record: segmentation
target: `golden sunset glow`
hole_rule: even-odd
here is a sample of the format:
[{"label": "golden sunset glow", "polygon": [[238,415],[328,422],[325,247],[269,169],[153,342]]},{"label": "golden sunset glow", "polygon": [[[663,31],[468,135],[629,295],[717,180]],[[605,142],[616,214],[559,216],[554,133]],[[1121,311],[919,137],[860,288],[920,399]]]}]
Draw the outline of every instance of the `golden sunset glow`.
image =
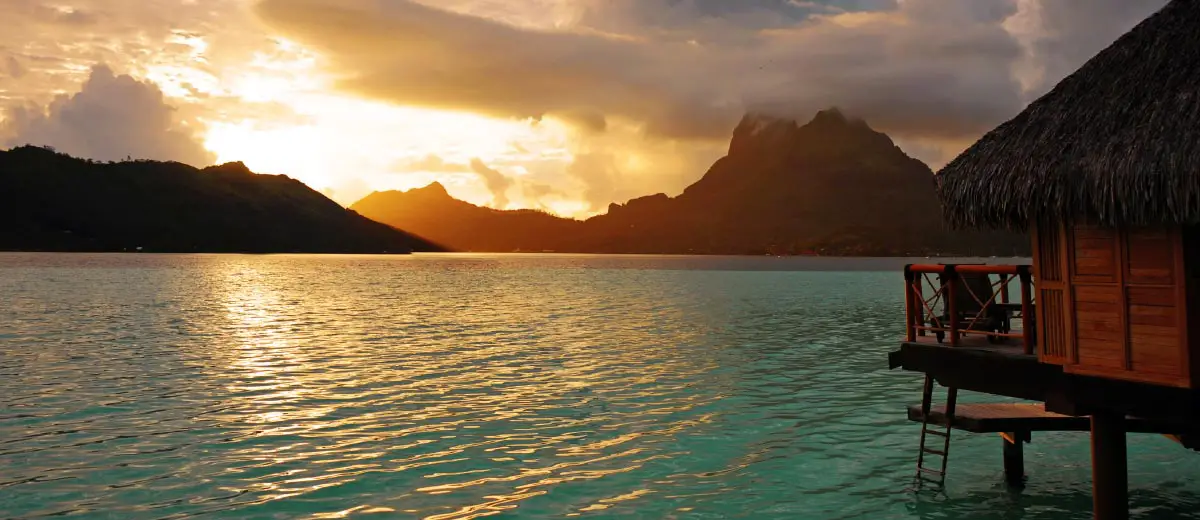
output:
[{"label": "golden sunset glow", "polygon": [[[996,123],[1013,114],[1063,73],[1040,45],[1080,34],[1080,27],[1051,28],[1065,20],[1040,0],[1019,0],[1006,9],[939,1],[857,2],[837,1],[754,3],[557,0],[183,0],[148,3],[121,0],[18,1],[0,38],[0,145],[41,144],[109,161],[133,155],[203,165],[240,160],[259,173],[289,174],[347,206],[373,191],[411,189],[440,181],[454,197],[479,205],[540,209],[580,218],[603,212],[610,204],[657,193],[677,195],[727,151],[731,131],[743,115],[766,107],[776,115],[799,119],[831,106],[845,108],[891,136],[907,152],[937,168]],[[133,118],[139,131],[113,136],[107,123],[70,135],[77,108],[54,104],[57,96],[125,119]],[[1111,33],[1136,17],[1112,9],[1104,29]],[[928,39],[934,33],[964,51],[946,53]],[[142,93],[123,77],[156,91]],[[101,81],[89,86],[97,69]]]},{"label": "golden sunset glow", "polygon": [[[531,175],[528,164],[540,162],[559,170],[574,158],[568,148],[569,129],[556,121],[498,119],[465,112],[396,105],[338,93],[336,77],[319,69],[320,56],[285,38],[272,41],[272,50],[252,53],[250,62],[212,74],[203,57],[208,45],[203,38],[178,36],[174,41],[192,50],[184,62],[149,66],[144,76],[160,85],[166,95],[183,99],[221,98],[237,108],[197,117],[204,128],[202,145],[215,154],[217,163],[240,161],[256,172],[288,174],[347,205],[371,191],[419,188],[435,181],[442,182],[455,197],[485,206],[493,198],[469,164],[476,158],[516,179]],[[588,214],[588,204],[562,199],[531,200],[516,189],[509,195],[511,207],[541,207],[567,216]],[[435,155],[442,163],[436,170],[420,167],[423,159]]]},{"label": "golden sunset glow", "polygon": [[[571,156],[563,147],[564,129],[550,122],[532,126],[526,122],[505,121],[461,113],[392,105],[325,94],[290,93],[273,98],[294,110],[300,121],[280,123],[266,119],[245,119],[235,122],[210,122],[203,144],[217,155],[218,162],[241,161],[256,172],[286,173],[320,190],[333,190],[334,197],[347,204],[366,193],[338,194],[341,190],[363,191],[345,184],[346,173],[353,172],[372,190],[416,188],[440,180],[454,195],[469,201],[483,203],[490,199],[486,187],[482,187],[468,166],[473,157],[490,164],[505,164],[525,160],[569,161]],[[439,171],[419,169],[419,161],[434,154],[448,165]],[[529,173],[525,166],[507,167],[505,173],[517,178]],[[513,200],[525,203],[519,194],[513,194]],[[459,171],[447,171],[459,164]]]}]

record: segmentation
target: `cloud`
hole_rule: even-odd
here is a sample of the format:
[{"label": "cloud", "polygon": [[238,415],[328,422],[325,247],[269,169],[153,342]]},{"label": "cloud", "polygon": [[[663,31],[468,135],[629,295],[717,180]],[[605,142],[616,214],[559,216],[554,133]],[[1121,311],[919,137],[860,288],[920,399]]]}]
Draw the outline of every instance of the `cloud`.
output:
[{"label": "cloud", "polygon": [[1031,100],[1045,93],[1056,83],[1109,45],[1115,38],[1131,29],[1138,23],[1167,4],[1167,0],[1017,0],[1019,14],[1006,22],[1006,26],[1025,49],[1024,59],[1017,64],[1016,71],[1027,92],[1027,99]]},{"label": "cloud", "polygon": [[582,182],[585,187],[583,198],[588,204],[591,211],[599,211],[617,199],[617,182],[621,174],[613,155],[608,153],[594,152],[576,155],[575,160],[567,167],[567,173]]},{"label": "cloud", "polygon": [[553,200],[570,200],[567,194],[547,184],[522,180],[519,184],[525,206],[538,209],[549,212],[554,213],[553,209],[549,202]]},{"label": "cloud", "polygon": [[363,180],[356,177],[343,179],[334,186],[321,190],[325,195],[342,205],[347,207],[360,200],[372,192],[372,188]]},{"label": "cloud", "polygon": [[47,107],[18,107],[10,110],[5,125],[10,135],[8,146],[23,144],[50,145],[68,154],[100,160],[119,160],[130,156],[141,159],[172,160],[199,166],[211,165],[215,158],[195,139],[192,129],[175,124],[174,109],[165,102],[162,92],[152,83],[139,81],[127,75],[116,76],[107,66],[95,66],[79,92],[73,95],[60,95]]},{"label": "cloud", "polygon": [[524,118],[560,115],[569,121],[584,113],[594,130],[603,119],[615,117],[639,122],[647,134],[676,138],[724,138],[745,110],[766,108],[808,114],[835,104],[893,132],[954,134],[979,133],[1020,108],[1019,88],[1007,65],[1022,55],[1022,48],[999,23],[1016,8],[1003,2],[975,3],[908,0],[892,11],[822,14],[798,7],[804,17],[762,7],[739,9],[738,16],[726,17],[698,10],[699,2],[583,2],[585,14],[571,30],[532,30],[477,16],[446,11],[408,1],[263,0],[257,11],[274,28],[322,50],[344,73],[343,89],[403,104],[470,110],[504,117]]},{"label": "cloud", "polygon": [[[819,109],[837,105],[899,138],[971,140],[1018,112],[1029,99],[1029,86],[1012,72],[1018,66],[1044,71],[1043,83],[1053,83],[1166,0],[1020,0],[965,2],[960,0],[754,1],[574,0],[499,3],[486,0],[450,0],[433,6],[407,0],[261,0],[256,11],[269,25],[322,51],[343,74],[341,89],[401,104],[466,110],[503,117],[536,118],[551,115],[594,131],[604,131],[614,118],[636,122],[647,135],[679,139],[723,139],[743,112],[754,110],[806,118]],[[1038,10],[1036,28],[1021,32],[1005,22]],[[519,6],[530,6],[523,24]]]},{"label": "cloud", "polygon": [[94,12],[86,8],[61,5],[55,3],[36,0],[8,0],[6,4],[6,15],[19,19],[45,26],[82,27],[89,26],[97,23],[98,17]]},{"label": "cloud", "polygon": [[392,166],[392,171],[402,173],[419,172],[442,173],[461,173],[474,171],[472,165],[447,161],[437,154],[429,154],[425,156],[417,159],[407,159],[399,161]]},{"label": "cloud", "polygon": [[26,71],[19,61],[17,60],[15,56],[8,56],[4,61],[3,66],[0,71],[12,78],[19,79],[24,76]]},{"label": "cloud", "polygon": [[[724,152],[731,129],[746,110],[758,110],[807,121],[816,110],[836,105],[889,133],[904,150],[938,167],[1168,0],[103,0],[2,0],[5,24],[0,33],[0,146],[17,125],[28,135],[34,118],[64,122],[46,112],[58,93],[75,92],[97,62],[157,86],[175,108],[165,129],[186,135],[191,127],[211,130],[253,128],[241,136],[328,131],[355,137],[352,144],[320,139],[343,164],[326,167],[320,160],[261,168],[295,175],[351,197],[360,188],[346,179],[366,179],[374,189],[402,188],[417,180],[452,180],[476,204],[497,198],[466,158],[480,156],[490,170],[516,174],[504,193],[509,205],[531,204],[542,184],[560,192],[540,195],[560,211],[602,210],[608,203],[657,192],[677,194]],[[401,116],[386,124],[345,116],[348,110],[316,111],[313,94],[322,100],[387,112],[387,107],[354,98],[537,121],[509,151],[462,133],[463,144],[413,138]],[[431,134],[454,133],[456,129],[426,127]],[[382,153],[359,154],[366,142]]]},{"label": "cloud", "polygon": [[536,201],[550,195],[555,195],[562,196],[563,194],[549,185],[540,183],[526,182],[521,185],[524,196],[528,199]]},{"label": "cloud", "polygon": [[498,209],[506,209],[509,203],[509,199],[507,195],[508,190],[513,184],[513,180],[496,170],[487,166],[480,158],[473,158],[470,162],[470,168],[484,180],[493,198],[493,206]]}]

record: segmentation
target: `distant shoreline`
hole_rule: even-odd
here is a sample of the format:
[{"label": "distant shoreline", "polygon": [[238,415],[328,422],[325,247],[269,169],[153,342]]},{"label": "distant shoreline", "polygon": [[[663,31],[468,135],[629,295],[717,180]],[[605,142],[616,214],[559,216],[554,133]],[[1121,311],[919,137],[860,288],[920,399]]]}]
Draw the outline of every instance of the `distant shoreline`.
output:
[{"label": "distant shoreline", "polygon": [[893,260],[897,259],[928,260],[938,263],[1032,263],[1032,257],[1010,256],[987,257],[956,255],[933,256],[911,255],[881,256],[871,255],[758,255],[712,254],[644,253],[593,253],[571,252],[477,252],[459,251],[395,253],[387,252],[378,253],[350,252],[285,252],[196,251],[192,252],[170,251],[86,251],[7,250],[0,248],[0,255],[28,254],[65,255],[118,255],[141,256],[226,255],[261,256],[405,256],[486,257],[490,256],[527,257],[567,257],[660,258],[664,257],[679,258],[697,258],[772,259],[789,260],[802,259],[825,260]]}]

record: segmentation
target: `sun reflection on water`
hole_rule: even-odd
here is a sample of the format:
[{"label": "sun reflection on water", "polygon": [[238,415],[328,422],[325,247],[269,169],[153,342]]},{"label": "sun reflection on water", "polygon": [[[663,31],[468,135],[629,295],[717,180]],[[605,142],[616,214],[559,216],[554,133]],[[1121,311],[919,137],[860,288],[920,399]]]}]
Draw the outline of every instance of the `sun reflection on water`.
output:
[{"label": "sun reflection on water", "polygon": [[[0,499],[6,514],[22,518],[66,514],[144,519],[193,516],[342,518],[357,517],[460,519],[510,515],[524,518],[745,516],[779,518],[951,516],[990,519],[1011,516],[1010,499],[994,491],[994,465],[958,465],[947,504],[930,504],[899,493],[911,476],[912,430],[901,412],[920,383],[879,365],[897,332],[888,315],[903,315],[892,273],[793,273],[612,268],[637,258],[460,256],[371,257],[86,255],[83,267],[10,269],[0,279],[0,294],[14,295],[0,311],[9,326],[0,335]],[[1020,498],[1049,512],[1036,518],[1073,518],[1088,508],[1087,439],[1046,435],[1026,449],[1041,482]],[[1130,439],[1134,501],[1163,516],[1200,504],[1200,496],[1178,480],[1200,477],[1167,441]],[[993,437],[955,440],[961,460],[997,456]]]}]

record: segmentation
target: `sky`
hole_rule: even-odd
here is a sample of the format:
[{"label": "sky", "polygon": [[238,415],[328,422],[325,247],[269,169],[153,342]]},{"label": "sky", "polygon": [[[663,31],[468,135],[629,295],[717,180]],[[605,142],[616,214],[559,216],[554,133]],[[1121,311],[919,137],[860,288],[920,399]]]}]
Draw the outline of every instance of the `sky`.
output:
[{"label": "sky", "polygon": [[535,208],[574,218],[603,212],[610,203],[659,192],[677,195],[726,151],[733,126],[748,112],[806,121],[818,110],[835,106],[891,135],[901,148],[937,169],[991,128],[1007,120],[1127,30],[1165,4],[1167,0],[0,0],[0,149],[30,143],[97,160],[136,158],[181,161],[198,167],[239,160],[257,172],[287,174],[347,205],[376,190],[411,189],[439,180],[455,198],[502,209]]}]

